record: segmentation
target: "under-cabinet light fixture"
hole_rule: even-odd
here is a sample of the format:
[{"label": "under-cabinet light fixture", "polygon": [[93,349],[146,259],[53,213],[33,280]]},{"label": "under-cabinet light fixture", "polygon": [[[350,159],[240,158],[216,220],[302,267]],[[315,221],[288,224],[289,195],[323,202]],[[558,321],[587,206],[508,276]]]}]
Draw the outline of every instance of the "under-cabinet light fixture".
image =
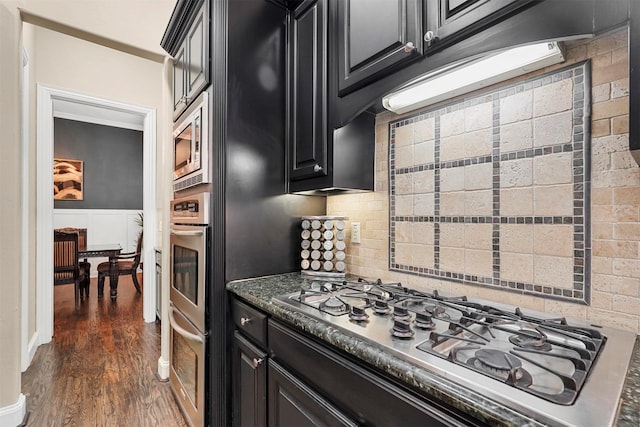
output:
[{"label": "under-cabinet light fixture", "polygon": [[478,60],[469,61],[457,66],[451,66],[422,77],[397,91],[386,95],[383,99],[383,106],[390,111],[400,114],[485,87],[504,80],[564,61],[564,56],[559,44],[555,42],[540,43],[512,48],[490,56],[485,56]]}]

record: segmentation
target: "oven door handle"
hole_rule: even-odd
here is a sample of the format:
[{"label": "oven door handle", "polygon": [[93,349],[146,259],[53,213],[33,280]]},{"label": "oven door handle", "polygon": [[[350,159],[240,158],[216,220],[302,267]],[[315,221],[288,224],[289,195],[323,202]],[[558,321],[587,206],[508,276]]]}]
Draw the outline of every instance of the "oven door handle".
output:
[{"label": "oven door handle", "polygon": [[183,236],[198,236],[203,235],[204,231],[200,230],[188,231],[179,231],[174,229],[170,229],[172,230],[170,231],[172,235]]},{"label": "oven door handle", "polygon": [[170,323],[174,330],[184,337],[193,341],[201,343],[205,343],[202,337],[196,334],[189,332],[177,324],[175,319],[173,313],[175,309],[174,307],[170,307],[169,313],[169,317]]}]

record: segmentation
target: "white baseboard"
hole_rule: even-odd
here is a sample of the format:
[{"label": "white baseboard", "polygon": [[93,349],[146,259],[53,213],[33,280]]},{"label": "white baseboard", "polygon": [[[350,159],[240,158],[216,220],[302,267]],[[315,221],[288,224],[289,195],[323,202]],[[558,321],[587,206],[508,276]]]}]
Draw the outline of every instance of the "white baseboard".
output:
[{"label": "white baseboard", "polygon": [[169,372],[170,366],[169,361],[165,359],[161,356],[158,360],[158,376],[160,380],[165,381],[169,379]]},{"label": "white baseboard", "polygon": [[0,408],[0,426],[18,426],[22,424],[26,413],[26,399],[25,395],[21,393],[18,398],[17,402],[12,405]]}]

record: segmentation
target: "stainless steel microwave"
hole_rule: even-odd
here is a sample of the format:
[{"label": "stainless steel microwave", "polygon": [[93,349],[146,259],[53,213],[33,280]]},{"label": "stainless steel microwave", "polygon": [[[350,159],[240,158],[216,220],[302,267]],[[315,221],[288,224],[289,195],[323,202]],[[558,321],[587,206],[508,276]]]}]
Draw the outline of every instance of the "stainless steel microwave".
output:
[{"label": "stainless steel microwave", "polygon": [[203,183],[210,182],[208,162],[208,94],[205,90],[180,117],[174,126],[173,137],[174,153],[174,167],[173,172],[174,192]]}]

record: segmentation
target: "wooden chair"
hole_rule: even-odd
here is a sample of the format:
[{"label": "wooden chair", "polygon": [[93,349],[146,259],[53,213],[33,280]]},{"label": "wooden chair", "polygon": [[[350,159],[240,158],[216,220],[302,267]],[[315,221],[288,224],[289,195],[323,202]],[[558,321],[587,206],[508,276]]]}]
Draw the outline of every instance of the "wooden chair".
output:
[{"label": "wooden chair", "polygon": [[78,234],[74,232],[70,233],[54,230],[54,286],[73,283],[74,289],[75,303],[77,304],[80,296],[79,283],[78,248]]},{"label": "wooden chair", "polygon": [[59,228],[55,230],[57,231],[69,233],[78,233],[78,250],[81,251],[86,250],[87,244],[87,228],[81,228],[65,227],[63,228]]},{"label": "wooden chair", "polygon": [[[79,272],[79,284],[80,298],[89,297],[90,273],[91,269],[91,265],[85,257],[84,260],[78,262]],[[56,229],[55,231],[70,233],[78,233],[78,250],[81,251],[86,250],[87,246],[87,229],[85,228],[64,227]]]},{"label": "wooden chair", "polygon": [[[141,232],[138,237],[138,239],[135,252],[121,253],[118,259],[118,275],[131,275],[135,287],[138,293],[142,291],[137,276],[137,270],[140,263],[143,237],[143,233]],[[99,264],[97,268],[98,272],[98,289],[103,289],[105,277],[109,276],[110,266],[110,262],[104,262]]]}]

